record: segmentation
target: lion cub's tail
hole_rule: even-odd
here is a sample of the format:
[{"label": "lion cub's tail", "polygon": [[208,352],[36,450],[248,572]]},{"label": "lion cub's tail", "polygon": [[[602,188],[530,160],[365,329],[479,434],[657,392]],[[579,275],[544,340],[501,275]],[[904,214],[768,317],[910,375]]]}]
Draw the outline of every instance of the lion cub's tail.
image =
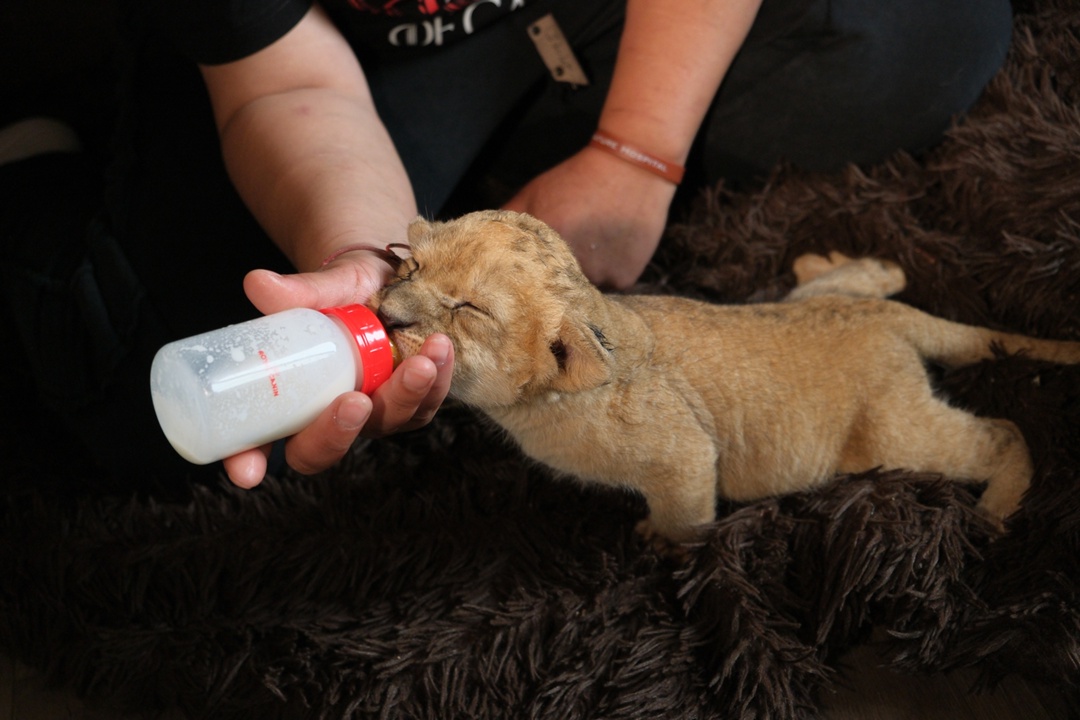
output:
[{"label": "lion cub's tail", "polygon": [[993,347],[999,347],[1008,354],[1018,354],[1034,359],[1066,364],[1080,363],[1080,342],[1041,339],[948,321],[915,310],[918,320],[905,324],[911,342],[924,357],[950,367],[959,367],[995,357]]}]

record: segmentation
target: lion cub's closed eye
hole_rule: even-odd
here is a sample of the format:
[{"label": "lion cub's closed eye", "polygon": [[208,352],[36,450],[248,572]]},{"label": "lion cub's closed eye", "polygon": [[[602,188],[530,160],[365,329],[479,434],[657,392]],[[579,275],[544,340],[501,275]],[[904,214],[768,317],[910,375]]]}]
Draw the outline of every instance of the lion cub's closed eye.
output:
[{"label": "lion cub's closed eye", "polygon": [[989,482],[979,509],[999,523],[1017,508],[1032,474],[1026,443],[1008,421],[980,418],[953,408],[933,395],[921,360],[960,365],[991,357],[990,344],[1057,362],[1080,362],[1080,343],[1044,341],[944,321],[882,297],[903,287],[903,274],[897,266],[872,260],[809,258],[799,264],[800,286],[788,303],[724,307],[671,297],[603,295],[585,278],[567,245],[550,228],[528,215],[488,210],[445,223],[414,222],[408,231],[412,255],[373,303],[404,354],[415,354],[428,334],[445,332],[456,346],[451,395],[483,411],[508,431],[529,456],[580,479],[636,489],[644,495],[651,513],[638,530],[674,541],[689,540],[700,526],[714,520],[716,495],[743,501],[810,488],[839,473],[882,467],[936,472],[957,479]]}]

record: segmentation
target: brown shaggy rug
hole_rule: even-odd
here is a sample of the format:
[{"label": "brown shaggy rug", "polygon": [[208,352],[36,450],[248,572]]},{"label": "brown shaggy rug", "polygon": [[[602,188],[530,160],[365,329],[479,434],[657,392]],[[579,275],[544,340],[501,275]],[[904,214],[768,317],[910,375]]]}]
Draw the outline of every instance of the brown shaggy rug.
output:
[{"label": "brown shaggy rug", "polygon": [[[10,469],[0,510],[0,648],[79,692],[148,711],[176,705],[193,718],[809,718],[818,715],[822,691],[845,676],[837,658],[876,630],[886,636],[884,662],[903,673],[975,668],[987,685],[1014,673],[1046,684],[1080,707],[1080,369],[1004,357],[959,371],[931,370],[942,392],[960,406],[1017,422],[1029,441],[1037,468],[1034,483],[1007,536],[996,540],[972,510],[979,489],[907,472],[874,472],[842,478],[819,491],[744,505],[721,504],[720,518],[684,566],[657,557],[631,531],[645,507],[635,496],[552,478],[465,410],[448,406],[425,431],[358,445],[345,465],[317,479],[280,477],[247,494],[222,485],[196,489],[192,499],[98,497],[63,500],[35,489],[43,480],[40,465]],[[902,300],[947,318],[1080,341],[1080,11],[1073,0],[1041,0],[1017,6],[1015,42],[1007,64],[968,119],[932,153],[824,178],[780,169],[763,190],[710,193],[674,228],[647,278],[646,289],[740,303],[776,298],[792,285],[791,260],[802,252],[830,250],[895,259],[911,278]]]}]

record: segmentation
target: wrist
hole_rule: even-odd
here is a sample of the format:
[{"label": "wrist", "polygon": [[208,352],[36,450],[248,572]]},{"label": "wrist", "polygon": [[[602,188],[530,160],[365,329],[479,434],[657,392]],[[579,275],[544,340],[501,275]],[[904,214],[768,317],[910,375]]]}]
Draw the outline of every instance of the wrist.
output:
[{"label": "wrist", "polygon": [[690,152],[698,125],[692,118],[670,118],[665,115],[618,103],[610,96],[598,120],[597,128],[607,132],[654,155],[684,166]]},{"label": "wrist", "polygon": [[680,163],[654,154],[647,150],[601,128],[596,131],[589,142],[589,146],[606,153],[628,164],[662,179],[676,186],[680,184],[686,170]]},{"label": "wrist", "polygon": [[[658,213],[666,215],[678,186],[652,173],[644,170],[608,152],[587,144],[580,154],[583,185],[589,189],[586,194],[595,200],[582,200],[594,206],[592,212],[614,212],[621,221],[628,222],[633,218],[651,217]],[[602,197],[603,201],[596,203]]]},{"label": "wrist", "polygon": [[[298,271],[315,272],[341,257],[356,261],[366,253],[371,258],[385,258],[386,250],[407,241],[407,227],[416,216],[416,211],[408,206],[400,212],[389,212],[385,214],[360,213],[355,198],[347,198],[328,208],[316,208],[309,212],[298,212],[294,223],[277,243]],[[383,199],[371,194],[367,198],[373,203],[381,203],[380,207],[392,207],[393,198],[387,194]]]}]

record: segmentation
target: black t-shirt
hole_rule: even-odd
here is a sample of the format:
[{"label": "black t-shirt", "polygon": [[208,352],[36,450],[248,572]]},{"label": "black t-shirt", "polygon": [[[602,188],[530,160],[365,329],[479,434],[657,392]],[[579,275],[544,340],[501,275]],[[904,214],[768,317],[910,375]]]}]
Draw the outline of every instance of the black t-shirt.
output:
[{"label": "black t-shirt", "polygon": [[[324,0],[323,5],[347,39],[360,52],[380,56],[403,55],[432,50],[463,39],[511,12],[543,0]],[[155,0],[142,7],[149,12],[150,25],[190,59],[203,64],[225,63],[247,56],[273,43],[296,25],[312,5],[312,0]]]}]

